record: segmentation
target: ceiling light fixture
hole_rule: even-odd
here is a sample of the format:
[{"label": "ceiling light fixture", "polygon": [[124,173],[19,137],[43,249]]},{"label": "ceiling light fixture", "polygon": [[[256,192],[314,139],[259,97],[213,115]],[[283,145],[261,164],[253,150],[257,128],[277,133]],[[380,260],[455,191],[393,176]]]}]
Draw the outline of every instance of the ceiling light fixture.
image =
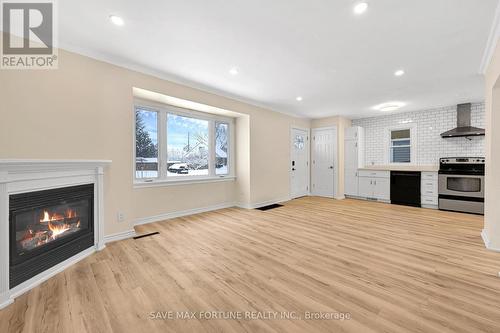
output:
[{"label": "ceiling light fixture", "polygon": [[401,69],[399,70],[397,70],[394,74],[394,75],[400,77],[398,76],[403,76],[405,73],[405,71]]},{"label": "ceiling light fixture", "polygon": [[296,100],[300,102],[301,101],[303,100],[303,97],[299,96],[295,98],[297,99]]},{"label": "ceiling light fixture", "polygon": [[230,69],[229,72],[231,75],[238,75],[239,73],[238,69],[235,67],[234,67]]},{"label": "ceiling light fixture", "polygon": [[124,25],[124,21],[121,17],[114,15],[110,15],[109,18],[110,21],[114,24],[118,26],[122,26]]},{"label": "ceiling light fixture", "polygon": [[362,14],[366,11],[368,7],[368,3],[366,2],[360,2],[354,6],[354,13],[358,15]]},{"label": "ceiling light fixture", "polygon": [[406,105],[405,103],[401,102],[389,102],[385,103],[375,106],[374,109],[380,111],[388,112],[397,110]]}]

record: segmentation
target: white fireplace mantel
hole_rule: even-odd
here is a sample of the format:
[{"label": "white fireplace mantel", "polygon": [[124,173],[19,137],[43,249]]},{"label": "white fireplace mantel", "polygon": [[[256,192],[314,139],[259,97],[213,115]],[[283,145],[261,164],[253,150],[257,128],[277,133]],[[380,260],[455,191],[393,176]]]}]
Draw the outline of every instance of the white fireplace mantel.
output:
[{"label": "white fireplace mantel", "polygon": [[[74,263],[84,258],[97,250],[101,250],[105,247],[104,238],[103,178],[105,169],[112,162],[108,160],[37,160],[15,159],[0,159],[0,309],[12,303],[14,299]],[[23,193],[92,183],[94,186],[94,246],[83,251],[11,289],[9,287],[9,195]]]}]

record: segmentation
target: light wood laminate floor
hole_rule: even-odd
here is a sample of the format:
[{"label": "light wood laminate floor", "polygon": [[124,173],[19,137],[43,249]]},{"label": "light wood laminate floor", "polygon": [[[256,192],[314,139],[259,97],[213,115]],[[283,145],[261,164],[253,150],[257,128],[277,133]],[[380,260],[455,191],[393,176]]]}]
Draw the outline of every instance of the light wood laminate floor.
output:
[{"label": "light wood laminate floor", "polygon": [[[265,212],[232,208],[136,227],[139,233],[159,231],[159,235],[135,240],[131,239],[108,244],[106,249],[89,257],[18,298],[15,303],[0,312],[0,332],[267,332],[500,332],[500,254],[486,250],[481,239],[482,217],[478,216],[353,200],[338,201],[314,197],[306,197],[288,202],[283,207]],[[193,312],[196,317],[208,316],[207,311],[219,311],[216,316],[296,316],[292,319],[167,319],[182,311]],[[348,313],[350,320],[306,319],[307,311],[331,317],[337,312]],[[151,319],[152,314],[168,318]]]}]

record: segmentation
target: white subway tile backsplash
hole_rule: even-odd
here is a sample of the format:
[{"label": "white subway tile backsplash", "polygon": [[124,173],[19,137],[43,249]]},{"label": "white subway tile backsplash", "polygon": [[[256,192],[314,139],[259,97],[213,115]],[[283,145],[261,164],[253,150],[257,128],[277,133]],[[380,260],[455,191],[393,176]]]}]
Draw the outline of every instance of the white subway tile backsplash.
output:
[{"label": "white subway tile backsplash", "polygon": [[[484,156],[484,136],[467,138],[452,138],[444,139],[440,137],[441,133],[456,127],[456,105],[451,106],[427,110],[353,120],[353,126],[362,126],[365,130],[365,160],[367,165],[373,164],[379,165],[388,163],[385,159],[387,150],[385,134],[388,128],[395,126],[401,126],[406,123],[414,127],[417,131],[417,164],[437,164],[440,157],[473,156]],[[471,118],[472,126],[483,128],[485,127],[485,108],[484,103],[473,103],[472,106]]]}]

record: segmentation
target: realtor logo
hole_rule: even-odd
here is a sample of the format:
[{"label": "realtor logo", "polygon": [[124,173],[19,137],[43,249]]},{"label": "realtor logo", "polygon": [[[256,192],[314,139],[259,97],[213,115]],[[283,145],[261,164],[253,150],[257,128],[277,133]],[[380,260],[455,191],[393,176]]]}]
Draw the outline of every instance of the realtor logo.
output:
[{"label": "realtor logo", "polygon": [[55,54],[56,49],[54,46],[55,37],[54,24],[54,5],[53,1],[26,2],[12,1],[2,1],[2,27],[3,31],[1,69],[50,69],[57,68],[57,54]]}]

